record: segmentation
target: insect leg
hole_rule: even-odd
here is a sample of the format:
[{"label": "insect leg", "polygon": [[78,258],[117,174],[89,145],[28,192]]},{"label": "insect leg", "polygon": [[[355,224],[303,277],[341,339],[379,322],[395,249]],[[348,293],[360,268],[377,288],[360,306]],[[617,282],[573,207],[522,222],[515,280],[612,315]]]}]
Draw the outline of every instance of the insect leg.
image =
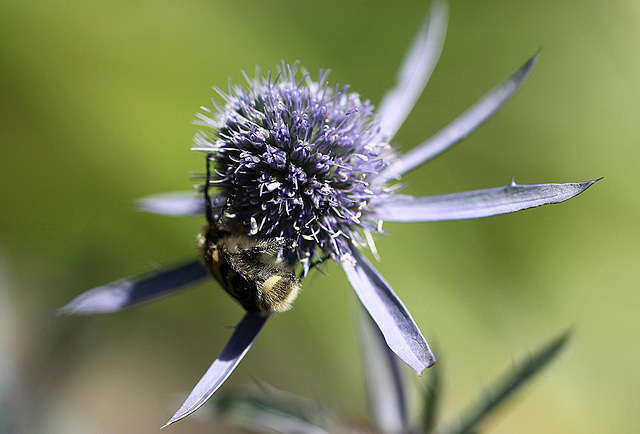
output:
[{"label": "insect leg", "polygon": [[312,269],[316,268],[321,274],[325,275],[324,271],[320,267],[326,260],[330,258],[330,255],[325,255],[321,257],[316,256],[316,260],[311,260],[311,262],[307,267],[306,263],[304,267],[300,272],[298,277],[301,279],[307,276],[307,275]]}]

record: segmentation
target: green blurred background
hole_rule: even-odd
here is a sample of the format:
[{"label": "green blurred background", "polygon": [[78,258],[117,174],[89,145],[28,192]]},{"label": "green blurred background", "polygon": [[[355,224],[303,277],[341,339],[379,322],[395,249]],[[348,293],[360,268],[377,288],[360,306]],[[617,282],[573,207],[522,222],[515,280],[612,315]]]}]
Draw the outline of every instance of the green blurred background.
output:
[{"label": "green blurred background", "polygon": [[[212,84],[225,88],[229,77],[242,82],[241,69],[274,68],[281,59],[301,61],[310,71],[331,67],[331,83],[351,83],[352,89],[376,103],[391,84],[403,54],[428,9],[427,1],[367,2],[136,1],[0,1],[0,199],[0,398],[13,418],[27,423],[18,432],[77,433],[153,433],[166,421],[224,345],[243,312],[213,283],[138,309],[107,316],[87,318],[55,317],[54,310],[87,288],[197,255],[194,240],[202,219],[173,219],[134,212],[134,199],[158,192],[191,189],[190,174],[204,170],[202,156],[189,150],[195,112],[213,96]],[[450,22],[443,55],[425,92],[395,141],[405,151],[440,129],[541,48],[542,57],[524,88],[494,119],[453,150],[405,178],[412,194],[436,194],[505,185],[514,173],[519,183],[582,181],[605,176],[604,180],[571,202],[488,219],[430,224],[386,224],[390,236],[377,242],[383,260],[376,265],[403,300],[438,353],[445,388],[444,413],[450,417],[498,373],[560,331],[575,325],[574,337],[567,351],[531,385],[485,426],[493,433],[567,433],[633,432],[639,423],[640,385],[638,330],[640,242],[638,180],[640,121],[640,4],[636,0],[515,2],[466,0],[450,3]],[[307,280],[293,310],[272,320],[224,388],[257,380],[321,401],[360,421],[367,415],[353,313],[354,297],[341,271],[332,265]],[[168,429],[176,433],[223,432],[203,411]],[[419,392],[426,382],[407,373]]]}]

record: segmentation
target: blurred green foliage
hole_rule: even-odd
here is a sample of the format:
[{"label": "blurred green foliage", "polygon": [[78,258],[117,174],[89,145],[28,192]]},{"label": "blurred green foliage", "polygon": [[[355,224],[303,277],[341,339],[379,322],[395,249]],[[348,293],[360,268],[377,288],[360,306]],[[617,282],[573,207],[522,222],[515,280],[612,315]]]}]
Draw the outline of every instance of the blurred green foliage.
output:
[{"label": "blurred green foliage", "polygon": [[[111,316],[91,318],[56,318],[55,309],[89,287],[196,255],[194,235],[203,222],[197,219],[173,219],[135,213],[131,201],[146,194],[191,188],[190,173],[203,171],[202,156],[190,151],[194,113],[214,95],[211,84],[225,89],[228,76],[240,83],[242,69],[274,68],[280,60],[300,61],[311,71],[331,67],[331,82],[345,84],[376,103],[391,83],[405,50],[428,7],[428,2],[269,2],[193,0],[178,2],[48,1],[0,2],[0,198],[0,245],[3,303],[11,311],[0,333],[3,350],[14,364],[2,364],[0,377],[21,378],[13,414],[28,419],[33,432],[155,432],[220,351],[242,312],[214,283],[149,306]],[[505,185],[514,173],[520,183],[579,181],[605,176],[605,180],[569,203],[481,220],[432,224],[386,225],[391,236],[379,240],[380,270],[408,306],[427,338],[444,350],[438,364],[447,364],[448,408],[459,408],[472,394],[476,383],[495,375],[513,349],[525,348],[574,323],[574,341],[565,357],[520,398],[527,402],[491,421],[491,432],[627,433],[637,425],[640,385],[637,315],[640,245],[637,163],[640,156],[640,54],[640,5],[635,0],[530,2],[452,0],[444,53],[427,89],[397,138],[397,145],[405,151],[446,124],[542,47],[542,57],[524,88],[495,118],[456,148],[406,177],[410,194],[442,193]],[[351,305],[355,300],[341,271],[332,265],[308,279],[293,311],[273,319],[229,383],[241,384],[254,377],[285,390],[313,397],[356,417],[365,413]],[[211,432],[208,423],[190,419],[172,428],[173,432]]]},{"label": "blurred green foliage", "polygon": [[[216,396],[204,406],[218,422],[225,421],[241,427],[246,427],[248,432],[263,433],[346,433],[351,432],[366,433],[459,434],[468,434],[482,431],[483,423],[514,397],[521,388],[538,376],[560,353],[570,339],[570,330],[549,341],[522,360],[503,372],[499,378],[484,386],[465,409],[450,417],[449,421],[439,422],[440,411],[437,404],[446,392],[440,388],[441,369],[435,369],[430,372],[424,395],[417,398],[416,402],[421,408],[420,420],[415,420],[407,411],[404,382],[401,375],[395,375],[401,361],[394,356],[383,366],[375,366],[377,362],[371,359],[372,352],[363,351],[363,368],[371,382],[366,382],[369,397],[370,421],[359,420],[356,427],[353,422],[317,402],[304,397],[282,391],[263,383],[251,383],[241,387],[231,388],[226,392]],[[368,335],[368,339],[359,341],[363,347],[373,347],[373,353],[386,359],[388,349],[384,340],[372,322],[366,318],[363,327],[370,327],[375,335]],[[386,406],[372,405],[376,400],[384,402]],[[387,414],[382,417],[376,411]]]}]

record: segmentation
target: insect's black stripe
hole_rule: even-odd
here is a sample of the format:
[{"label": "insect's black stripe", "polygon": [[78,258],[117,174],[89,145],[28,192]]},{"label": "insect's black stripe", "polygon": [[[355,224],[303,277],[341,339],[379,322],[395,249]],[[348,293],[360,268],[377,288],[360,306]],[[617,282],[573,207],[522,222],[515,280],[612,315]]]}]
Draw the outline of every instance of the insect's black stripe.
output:
[{"label": "insect's black stripe", "polygon": [[219,270],[222,281],[221,283],[228,289],[229,285],[228,283],[230,275],[231,274],[235,274],[226,260],[223,260],[219,262]]}]

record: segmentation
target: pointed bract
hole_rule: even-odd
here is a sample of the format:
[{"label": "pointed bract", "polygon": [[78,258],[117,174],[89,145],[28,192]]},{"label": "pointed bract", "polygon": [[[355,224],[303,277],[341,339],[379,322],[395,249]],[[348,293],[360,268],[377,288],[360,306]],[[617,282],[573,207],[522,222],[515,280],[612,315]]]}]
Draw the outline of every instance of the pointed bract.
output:
[{"label": "pointed bract", "polygon": [[235,329],[227,345],[221,354],[213,363],[200,380],[177,412],[162,428],[167,426],[191,414],[203,405],[225,381],[245,355],[262,329],[269,316],[263,313],[247,312],[242,320]]},{"label": "pointed bract", "polygon": [[[192,192],[169,192],[149,196],[141,198],[136,201],[136,207],[141,211],[159,215],[180,217],[187,216],[203,216],[205,212],[205,202],[203,198],[198,196]],[[224,206],[225,199],[221,194],[211,199],[214,214],[218,214]]]},{"label": "pointed bract", "polygon": [[543,205],[560,203],[572,198],[581,193],[598,180],[574,183],[521,185],[515,183],[502,187],[449,194],[420,197],[401,195],[392,196],[378,206],[375,215],[381,220],[399,222],[417,222],[458,220],[485,217],[514,212]]},{"label": "pointed bract", "polygon": [[366,258],[354,246],[352,253],[355,263],[349,260],[343,260],[341,264],[356,293],[382,333],[390,349],[419,375],[427,368],[433,365],[436,360],[426,340],[406,308],[388,284]]},{"label": "pointed bract", "polygon": [[86,291],[58,310],[58,314],[83,315],[90,315],[116,312],[161,298],[179,291],[204,279],[207,273],[200,261],[196,260],[174,268],[158,271],[148,274],[120,280]]},{"label": "pointed bract", "polygon": [[424,21],[420,30],[408,51],[398,72],[396,85],[385,94],[380,103],[377,111],[380,121],[381,131],[387,140],[393,138],[398,130],[404,122],[411,110],[422,93],[435,67],[441,53],[445,38],[448,15],[448,7],[446,3],[437,1],[431,5],[430,12]]},{"label": "pointed bract", "polygon": [[398,177],[423,164],[450,148],[469,135],[496,113],[520,88],[531,71],[537,60],[539,54],[536,54],[506,80],[490,92],[447,126],[430,138],[399,158],[399,160],[382,172],[378,181],[383,182]]}]

